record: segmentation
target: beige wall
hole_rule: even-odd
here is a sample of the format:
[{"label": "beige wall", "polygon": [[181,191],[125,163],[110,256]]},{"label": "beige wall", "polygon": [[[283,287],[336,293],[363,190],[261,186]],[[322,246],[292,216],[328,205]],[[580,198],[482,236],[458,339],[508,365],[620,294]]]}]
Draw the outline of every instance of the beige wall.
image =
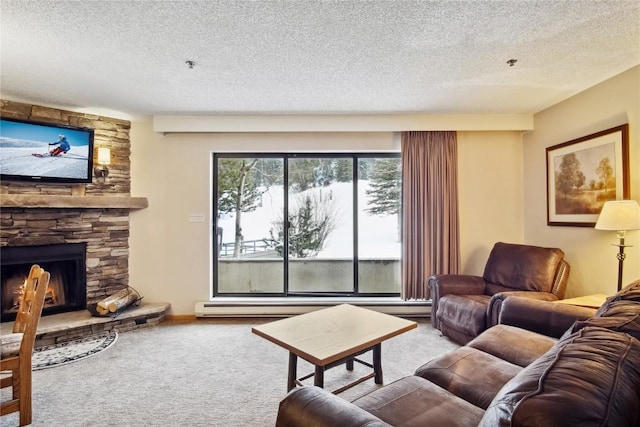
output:
[{"label": "beige wall", "polygon": [[[640,67],[636,67],[539,113],[534,116],[534,131],[526,133],[524,137],[524,238],[526,243],[556,246],[563,249],[572,268],[567,291],[567,297],[596,293],[610,294],[616,291],[617,273],[616,248],[610,245],[617,242],[615,233],[595,230],[591,228],[546,226],[546,177],[545,148],[623,124],[629,123],[630,185],[631,199],[640,200]],[[627,249],[623,285],[640,277],[640,231],[631,232],[627,243],[635,246]]]},{"label": "beige wall", "polygon": [[[154,132],[150,122],[134,122],[131,129],[132,195],[148,197],[149,208],[131,213],[130,262],[130,283],[144,295],[146,301],[166,301],[172,303],[172,315],[193,315],[195,302],[208,300],[210,296],[210,214],[211,152],[251,151],[256,152],[319,151],[399,151],[399,136],[391,132],[351,133],[267,133],[235,134],[161,134]],[[520,134],[516,132],[463,132],[459,134],[462,246],[463,271],[480,274],[489,251],[496,239],[514,242],[522,241],[522,151]],[[191,214],[204,214],[205,222],[189,222]]]},{"label": "beige wall", "polygon": [[462,272],[467,274],[482,275],[489,253],[495,242],[500,241],[511,243],[523,243],[523,202],[522,153],[521,134],[517,132],[458,132],[459,184],[459,202]]}]

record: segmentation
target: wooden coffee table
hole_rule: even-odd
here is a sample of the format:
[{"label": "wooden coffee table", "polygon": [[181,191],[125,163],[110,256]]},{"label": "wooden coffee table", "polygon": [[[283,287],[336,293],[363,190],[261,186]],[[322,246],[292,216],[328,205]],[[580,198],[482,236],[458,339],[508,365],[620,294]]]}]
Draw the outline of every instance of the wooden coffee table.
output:
[{"label": "wooden coffee table", "polygon": [[[289,358],[287,390],[291,390],[297,385],[303,385],[301,381],[314,376],[314,385],[324,387],[324,371],[330,368],[345,363],[348,370],[352,370],[355,361],[373,369],[372,373],[360,378],[332,392],[337,394],[370,378],[375,378],[375,384],[382,384],[383,378],[381,363],[381,342],[417,327],[417,323],[412,321],[347,304],[332,307],[264,324],[252,328],[252,332],[288,350]],[[297,378],[297,360],[298,356],[315,366],[315,372],[301,378]],[[371,350],[373,351],[373,365],[358,359],[356,356]]]}]

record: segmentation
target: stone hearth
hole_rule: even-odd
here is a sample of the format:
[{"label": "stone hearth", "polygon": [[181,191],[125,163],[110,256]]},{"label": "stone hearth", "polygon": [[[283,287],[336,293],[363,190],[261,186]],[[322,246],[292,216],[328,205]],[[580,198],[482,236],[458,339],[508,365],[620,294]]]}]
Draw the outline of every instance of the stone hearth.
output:
[{"label": "stone hearth", "polygon": [[[40,347],[74,339],[105,331],[115,330],[121,332],[143,327],[154,326],[164,320],[166,314],[170,307],[168,303],[143,303],[139,306],[131,306],[124,310],[115,317],[92,317],[87,310],[76,311],[46,316],[41,318],[38,326],[35,347]],[[0,325],[0,334],[10,333],[13,327],[13,322],[5,322]]]}]

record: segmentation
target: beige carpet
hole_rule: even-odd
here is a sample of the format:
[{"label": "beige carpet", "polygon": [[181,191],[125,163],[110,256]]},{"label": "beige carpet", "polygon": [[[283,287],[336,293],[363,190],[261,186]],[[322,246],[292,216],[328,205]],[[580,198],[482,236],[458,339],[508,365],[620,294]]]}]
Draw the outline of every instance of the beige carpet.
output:
[{"label": "beige carpet", "polygon": [[[33,426],[273,426],[279,402],[286,394],[288,353],[283,349],[251,333],[251,327],[258,322],[222,323],[211,320],[199,320],[195,323],[164,322],[158,326],[120,333],[117,342],[110,348],[92,357],[66,365],[33,372]],[[410,374],[424,362],[457,346],[432,329],[426,320],[420,322],[418,328],[384,342],[382,346],[382,363],[385,384]],[[325,382],[328,389],[336,388],[353,378],[360,376],[368,369],[358,363],[351,374],[341,366],[326,371]],[[369,380],[341,394],[344,399],[352,400],[377,388],[373,381]],[[18,426],[17,413],[0,418],[0,426]],[[312,366],[301,361],[297,370],[300,375],[312,371]]]}]

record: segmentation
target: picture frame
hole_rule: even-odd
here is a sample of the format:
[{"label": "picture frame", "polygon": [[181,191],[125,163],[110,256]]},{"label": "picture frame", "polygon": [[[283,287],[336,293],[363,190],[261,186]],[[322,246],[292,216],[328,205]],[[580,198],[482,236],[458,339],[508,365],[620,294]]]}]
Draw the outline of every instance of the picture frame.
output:
[{"label": "picture frame", "polygon": [[604,202],[611,200],[621,200],[629,197],[629,169],[628,124],[619,126],[546,148],[547,188],[547,225],[552,226],[594,227]]}]

